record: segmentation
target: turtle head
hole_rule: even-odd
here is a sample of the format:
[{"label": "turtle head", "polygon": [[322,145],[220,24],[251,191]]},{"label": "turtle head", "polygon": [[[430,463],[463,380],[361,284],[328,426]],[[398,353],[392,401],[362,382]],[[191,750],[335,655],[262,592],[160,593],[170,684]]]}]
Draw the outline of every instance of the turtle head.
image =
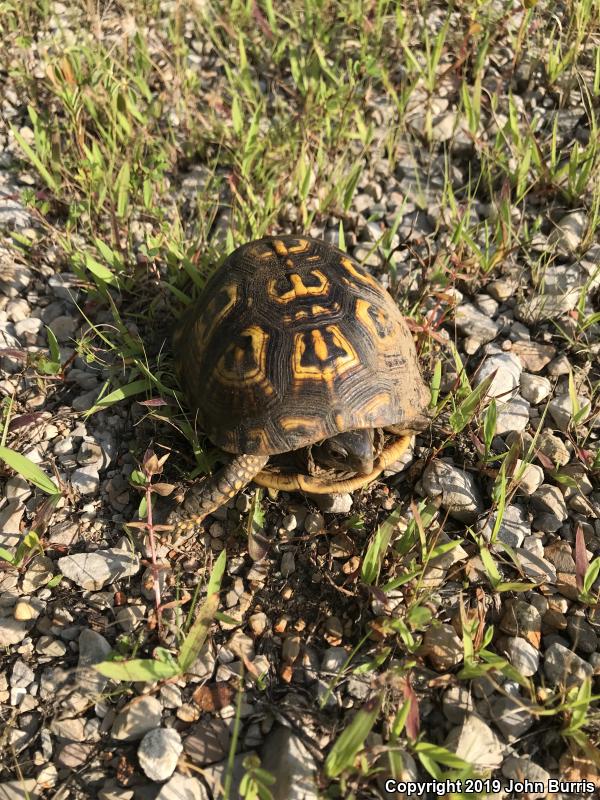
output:
[{"label": "turtle head", "polygon": [[338,469],[343,472],[352,472],[362,475],[372,473],[374,466],[374,429],[358,429],[341,433],[324,441],[313,448],[312,452],[315,460],[320,466]]}]

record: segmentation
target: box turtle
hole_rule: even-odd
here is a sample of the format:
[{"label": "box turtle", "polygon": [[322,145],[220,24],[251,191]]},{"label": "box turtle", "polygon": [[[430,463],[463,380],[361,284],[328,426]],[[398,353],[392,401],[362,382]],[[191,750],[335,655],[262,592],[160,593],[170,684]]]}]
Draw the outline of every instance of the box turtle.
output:
[{"label": "box turtle", "polygon": [[[415,431],[423,428],[429,392],[420,374],[415,348],[408,327],[392,298],[369,273],[336,247],[304,236],[273,236],[250,242],[236,249],[212,276],[198,301],[190,307],[177,323],[174,338],[174,353],[180,382],[198,425],[215,445],[234,456],[230,463],[210,480],[191,489],[181,507],[169,518],[178,534],[190,532],[206,517],[253,480],[259,486],[316,493],[348,492],[368,484],[402,455]],[[277,455],[303,450],[309,467],[303,471],[277,468]]]}]

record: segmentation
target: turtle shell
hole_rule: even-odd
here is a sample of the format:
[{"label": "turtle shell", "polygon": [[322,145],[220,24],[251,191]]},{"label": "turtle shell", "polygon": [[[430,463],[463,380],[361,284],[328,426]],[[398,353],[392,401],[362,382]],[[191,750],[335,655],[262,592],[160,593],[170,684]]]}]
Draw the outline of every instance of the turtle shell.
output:
[{"label": "turtle shell", "polygon": [[177,324],[174,337],[174,350],[179,380],[199,426],[215,445],[227,452],[268,455],[294,450],[349,430],[394,425],[410,432],[429,400],[429,392],[421,376],[411,334],[397,306],[380,284],[351,258],[330,244],[303,236],[265,237],[237,248],[210,278],[200,298],[187,310]]}]

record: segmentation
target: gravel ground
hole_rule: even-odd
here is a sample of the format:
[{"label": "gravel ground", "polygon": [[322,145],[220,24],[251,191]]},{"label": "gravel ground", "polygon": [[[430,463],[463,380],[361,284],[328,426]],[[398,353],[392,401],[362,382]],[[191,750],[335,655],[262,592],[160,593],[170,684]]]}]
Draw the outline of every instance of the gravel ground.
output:
[{"label": "gravel ground", "polygon": [[[587,797],[586,787],[550,793],[548,780],[591,781],[598,787],[600,718],[596,702],[576,693],[584,686],[597,694],[600,665],[599,579],[593,575],[584,593],[583,576],[600,554],[599,414],[600,264],[592,186],[578,201],[540,190],[507,206],[524,244],[510,243],[488,271],[475,266],[456,241],[449,191],[470,186],[478,144],[468,129],[455,84],[440,79],[432,96],[423,81],[410,97],[392,154],[383,144],[396,116],[388,95],[374,91],[364,107],[374,131],[348,210],[331,209],[308,220],[306,233],[346,247],[411,311],[425,376],[433,385],[439,363],[439,393],[431,427],[416,439],[410,459],[362,493],[312,499],[297,495],[263,496],[261,531],[266,543],[257,560],[246,535],[255,513],[251,488],[207,520],[204,534],[177,551],[159,543],[156,558],[166,567],[153,571],[151,550],[138,529],[122,527],[139,516],[140,491],[133,484],[146,447],[171,454],[162,477],[174,485],[193,468],[191,448],[158,413],[130,398],[89,415],[99,396],[127,383],[127,353],[99,347],[96,332],[116,324],[104,297],[85,281],[60,242],[69,220],[43,204],[44,184],[13,131],[30,143],[35,139],[19,84],[10,69],[0,112],[0,390],[4,444],[24,455],[62,486],[53,509],[40,488],[6,465],[0,474],[0,699],[1,715],[0,798],[216,799],[229,779],[229,797],[240,797],[258,763],[276,779],[270,790],[275,798],[386,797],[385,779],[433,780],[416,742],[415,711],[422,741],[444,748],[502,784],[528,779],[545,787],[525,793],[502,788],[477,793],[483,797]],[[481,137],[490,142],[515,108],[527,119],[541,117],[541,130],[554,134],[563,153],[590,140],[584,79],[560,96],[546,87],[533,59],[522,58],[508,83],[505,69],[522,16],[514,12],[505,45],[486,61],[484,86],[496,88],[497,106],[483,114]],[[151,658],[160,645],[174,654],[197,586],[203,599],[207,576],[223,549],[227,554],[218,618],[188,673],[165,680],[116,681],[91,668],[114,651],[130,658]],[[171,313],[160,265],[131,292],[111,292],[130,335],[146,342],[152,364],[167,347]],[[165,217],[191,235],[197,230],[198,203],[208,181],[200,156],[171,173]],[[385,710],[362,741],[364,769],[351,769],[342,785],[324,770],[324,758],[353,719],[385,696]],[[29,68],[37,81],[43,80],[41,45],[60,29],[75,42],[85,13],[55,2],[48,25],[31,47]],[[488,227],[503,224],[496,200],[479,183],[460,209],[485,250]],[[205,95],[220,93],[226,68],[208,41],[193,41],[191,66],[206,72]],[[378,584],[369,585],[360,569],[373,534],[386,520],[394,547],[381,562]],[[233,184],[222,184],[207,242],[225,250]],[[491,379],[461,430],[451,401],[467,378],[473,389]],[[294,201],[284,202],[270,230],[293,232],[304,229]],[[106,43],[117,41],[132,18],[112,10],[101,20]],[[396,711],[413,698],[412,725],[393,733]],[[159,301],[156,325],[139,315],[155,287]],[[141,260],[145,218],[140,214],[129,231]],[[8,562],[31,529],[42,541]],[[155,607],[157,580],[165,602],[159,637]],[[572,703],[586,710],[578,740]],[[436,31],[445,17],[438,7],[427,22]],[[169,512],[174,494],[159,499],[157,514]],[[61,368],[52,373],[51,330]],[[432,277],[443,266],[448,279],[442,287]],[[508,487],[499,503],[501,463]],[[376,244],[385,232],[392,233],[387,251]],[[162,97],[164,116],[176,113]]]}]

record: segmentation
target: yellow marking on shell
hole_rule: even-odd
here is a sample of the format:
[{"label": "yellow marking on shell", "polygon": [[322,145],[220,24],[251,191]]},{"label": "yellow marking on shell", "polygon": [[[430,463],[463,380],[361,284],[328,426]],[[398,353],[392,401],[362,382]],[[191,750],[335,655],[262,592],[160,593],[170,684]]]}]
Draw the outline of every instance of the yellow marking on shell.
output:
[{"label": "yellow marking on shell", "polygon": [[321,260],[321,256],[319,255],[312,255],[306,257],[306,261],[319,261]]},{"label": "yellow marking on shell", "polygon": [[373,288],[379,292],[383,291],[380,285],[372,276],[365,272],[360,272],[349,258],[345,257],[340,258],[340,263],[345,270],[356,280]]},{"label": "yellow marking on shell", "polygon": [[287,258],[285,263],[287,267],[293,268],[294,264],[294,263],[291,259]]},{"label": "yellow marking on shell", "polygon": [[297,254],[304,252],[309,248],[310,244],[308,240],[304,239],[299,239],[297,244],[288,248],[289,253]]},{"label": "yellow marking on shell", "polygon": [[337,428],[340,432],[343,431],[344,427],[344,417],[340,413],[336,413],[334,418],[335,424]]},{"label": "yellow marking on shell", "polygon": [[299,416],[295,417],[282,417],[279,422],[280,427],[287,431],[292,430],[296,430],[300,428],[305,428],[309,430],[316,429],[320,424],[313,418]]},{"label": "yellow marking on shell", "polygon": [[340,304],[336,302],[332,304],[330,308],[329,308],[316,304],[312,306],[312,316],[316,316],[321,313],[330,314],[334,314],[339,312],[340,308]]},{"label": "yellow marking on shell", "polygon": [[[219,294],[208,305],[204,314],[194,322],[194,334],[195,340],[201,342],[210,338],[217,327],[237,302],[237,287],[234,283],[222,288],[229,298],[226,303],[220,310],[216,311],[215,307]],[[182,335],[186,333],[183,330]]]},{"label": "yellow marking on shell", "polygon": [[328,350],[327,345],[320,331],[318,330],[312,330],[312,336],[316,355],[319,360],[324,361],[328,358]]},{"label": "yellow marking on shell", "polygon": [[251,326],[240,333],[240,337],[249,337],[253,360],[256,366],[241,375],[236,369],[227,369],[226,364],[226,356],[233,351],[233,356],[238,366],[243,359],[246,352],[237,342],[230,345],[217,363],[216,372],[221,382],[226,384],[239,386],[241,382],[248,383],[262,383],[264,392],[270,395],[274,392],[266,377],[266,364],[267,348],[269,336],[260,326]]},{"label": "yellow marking on shell", "polygon": [[277,255],[282,256],[288,256],[288,249],[283,241],[276,239],[272,239],[272,243]]},{"label": "yellow marking on shell", "polygon": [[[321,380],[331,385],[334,379],[360,364],[357,352],[346,338],[342,335],[337,326],[326,326],[325,330],[331,334],[333,343],[345,353],[337,357],[328,364],[317,365],[319,364],[303,365],[302,360],[306,347],[304,339],[308,332],[297,333],[294,338],[294,346],[292,360],[293,376],[299,380]],[[319,331],[312,330],[311,334],[315,345],[315,354],[319,360],[326,362],[329,350]],[[321,343],[317,344],[316,334],[320,337],[324,346],[321,350]]]},{"label": "yellow marking on shell", "polygon": [[267,295],[276,302],[282,304],[290,302],[299,297],[323,295],[326,295],[329,289],[329,282],[324,274],[318,270],[314,270],[309,273],[319,280],[318,286],[305,286],[300,275],[293,273],[288,276],[293,288],[282,294],[277,292],[275,279],[270,280],[267,286]]}]

